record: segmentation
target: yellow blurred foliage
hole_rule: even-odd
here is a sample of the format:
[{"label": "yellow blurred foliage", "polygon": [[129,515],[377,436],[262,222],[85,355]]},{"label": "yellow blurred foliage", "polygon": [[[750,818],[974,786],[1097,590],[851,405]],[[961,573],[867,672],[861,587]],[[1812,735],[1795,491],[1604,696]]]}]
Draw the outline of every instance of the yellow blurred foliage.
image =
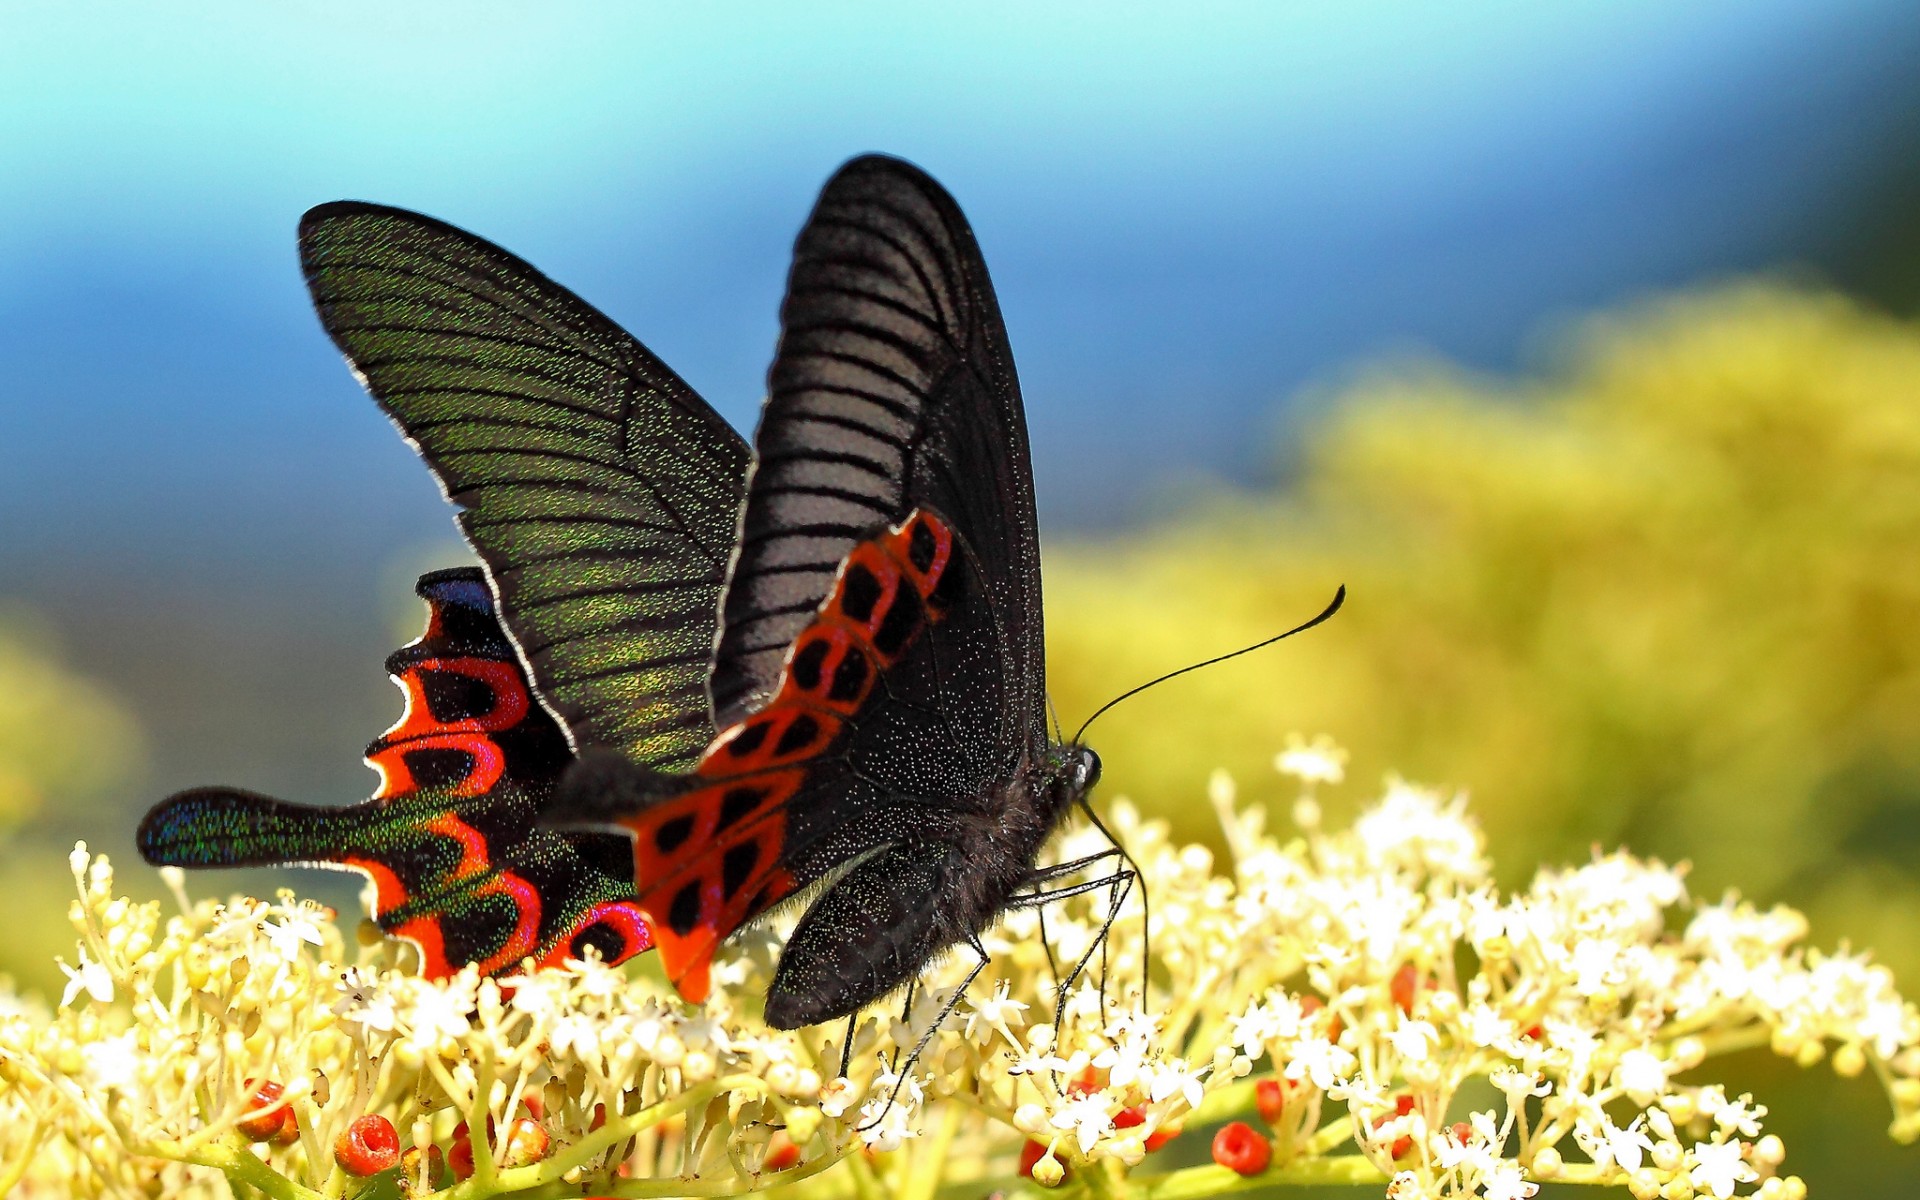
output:
[{"label": "yellow blurred foliage", "polygon": [[0,837],[18,828],[54,800],[64,806],[76,800],[97,797],[128,778],[140,743],[133,719],[115,700],[93,684],[73,674],[45,649],[52,637],[40,623],[23,614],[10,611],[0,622]]},{"label": "yellow blurred foliage", "polygon": [[[1107,543],[1048,547],[1049,646],[1053,694],[1068,728],[1125,685],[1275,633],[1314,614],[1341,582],[1351,591],[1344,613],[1303,637],[1167,684],[1104,716],[1091,737],[1107,764],[1108,795],[1193,796],[1211,768],[1225,764],[1253,794],[1282,792],[1270,759],[1289,731],[1329,732],[1351,749],[1362,796],[1383,771],[1468,790],[1503,863],[1583,859],[1591,842],[1694,862],[1699,892],[1730,886],[1807,906],[1831,933],[1868,935],[1894,966],[1920,967],[1920,329],[1829,295],[1756,285],[1664,301],[1584,328],[1563,368],[1550,378],[1503,386],[1440,370],[1364,382],[1337,397],[1304,433],[1298,477],[1276,495],[1222,497],[1154,529]],[[1168,812],[1188,835],[1205,834],[1205,813]]]}]

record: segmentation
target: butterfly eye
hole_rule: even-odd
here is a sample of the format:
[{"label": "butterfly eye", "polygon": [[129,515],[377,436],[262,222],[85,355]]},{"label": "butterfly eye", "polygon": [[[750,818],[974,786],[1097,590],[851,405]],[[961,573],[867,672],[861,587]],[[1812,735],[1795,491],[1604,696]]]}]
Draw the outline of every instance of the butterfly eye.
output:
[{"label": "butterfly eye", "polygon": [[1099,757],[1091,748],[1080,747],[1072,767],[1074,786],[1077,791],[1084,793],[1092,789],[1099,781],[1101,774],[1101,763]]}]

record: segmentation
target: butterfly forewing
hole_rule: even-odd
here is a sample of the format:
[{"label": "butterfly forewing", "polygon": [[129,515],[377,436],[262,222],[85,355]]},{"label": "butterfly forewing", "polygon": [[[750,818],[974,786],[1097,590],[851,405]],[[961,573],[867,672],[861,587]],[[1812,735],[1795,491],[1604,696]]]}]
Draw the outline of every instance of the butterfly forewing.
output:
[{"label": "butterfly forewing", "polygon": [[716,719],[723,728],[771,697],[793,640],[810,624],[852,547],[922,506],[942,516],[965,542],[983,577],[1013,707],[1023,723],[1042,712],[1040,594],[1034,511],[1024,415],[996,300],[974,237],[952,198],[923,172],[896,159],[868,156],[849,162],[829,181],[797,242],[766,406],[755,439],[755,463],[736,562],[728,581],[711,688]]},{"label": "butterfly forewing", "polygon": [[670,370],[604,316],[512,254],[449,225],[403,210],[343,201],[313,209],[301,223],[301,258],[322,322],[380,403],[421,452],[461,514],[461,526],[486,565],[504,619],[544,700],[578,747],[607,747],[660,770],[691,766],[713,734],[705,690],[719,594],[733,543],[748,454],[742,440]]}]

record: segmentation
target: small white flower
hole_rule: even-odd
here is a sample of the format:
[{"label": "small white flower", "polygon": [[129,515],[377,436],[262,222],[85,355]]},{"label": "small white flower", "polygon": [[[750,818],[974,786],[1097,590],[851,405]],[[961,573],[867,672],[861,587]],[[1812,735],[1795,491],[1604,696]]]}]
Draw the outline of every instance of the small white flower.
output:
[{"label": "small white flower", "polygon": [[1651,1051],[1642,1048],[1628,1051],[1622,1055],[1613,1073],[1613,1080],[1635,1104],[1644,1108],[1652,1104],[1656,1098],[1665,1093],[1669,1081],[1670,1071],[1668,1064]]},{"label": "small white flower", "polygon": [[1525,1180],[1519,1164],[1510,1160],[1497,1161],[1484,1175],[1482,1183],[1484,1200],[1526,1200],[1538,1193],[1538,1185]]},{"label": "small white flower", "polygon": [[1157,1103],[1177,1094],[1183,1098],[1189,1108],[1198,1108],[1204,1096],[1203,1080],[1206,1074],[1206,1068],[1189,1069],[1184,1060],[1174,1059],[1160,1064],[1148,1064],[1144,1072],[1148,1079],[1148,1095],[1150,1100]]},{"label": "small white flower", "polygon": [[291,960],[300,954],[302,945],[323,946],[323,937],[320,927],[310,910],[303,908],[281,912],[277,922],[263,922],[262,929],[269,943],[281,958]]},{"label": "small white flower", "polygon": [[1008,1026],[1030,1007],[1023,1002],[1010,999],[1008,980],[1002,979],[992,994],[984,999],[968,999],[970,1010],[965,1023],[966,1037],[977,1041],[982,1040],[980,1032]]},{"label": "small white flower", "polygon": [[1744,1094],[1736,1101],[1729,1101],[1713,1114],[1715,1125],[1724,1132],[1730,1134],[1736,1133],[1745,1138],[1751,1139],[1759,1136],[1761,1131],[1761,1120],[1768,1111],[1766,1106],[1753,1104],[1751,1094]]},{"label": "small white flower", "polygon": [[1396,1030],[1389,1035],[1389,1041],[1398,1055],[1406,1061],[1416,1063],[1426,1061],[1431,1050],[1439,1045],[1439,1033],[1432,1024],[1423,1020],[1407,1020],[1403,1019]]},{"label": "small white flower", "polygon": [[411,1026],[408,1041],[423,1050],[432,1051],[442,1039],[460,1039],[472,1029],[468,1016],[470,998],[460,994],[454,988],[426,984],[414,990],[406,1015],[407,1023]]},{"label": "small white flower", "polygon": [[115,993],[114,978],[105,966],[91,960],[83,946],[78,952],[79,964],[76,968],[60,960],[56,961],[68,980],[59,1005],[64,1008],[71,1005],[76,996],[83,992],[96,1002],[111,1003]]},{"label": "small white flower", "polygon": [[531,973],[512,976],[502,980],[503,989],[510,989],[512,994],[509,1004],[513,1010],[538,1019],[551,1017],[571,1007],[567,1000],[572,980],[569,975],[552,971],[536,971]]},{"label": "small white flower", "polygon": [[140,1057],[134,1033],[129,1031],[118,1036],[93,1040],[81,1048],[81,1057],[86,1077],[91,1085],[103,1089],[125,1089],[136,1080]]},{"label": "small white flower", "polygon": [[1691,1152],[1695,1163],[1688,1175],[1696,1189],[1706,1191],[1722,1200],[1733,1195],[1737,1184],[1757,1180],[1757,1172],[1742,1159],[1742,1148],[1739,1142],[1695,1143]]},{"label": "small white flower", "polygon": [[1110,1102],[1101,1092],[1071,1099],[1051,1114],[1050,1123],[1054,1129],[1073,1131],[1082,1156],[1087,1154],[1100,1138],[1113,1130],[1113,1120],[1109,1110]]},{"label": "small white flower", "polygon": [[1553,1089],[1552,1083],[1538,1073],[1503,1067],[1490,1072],[1489,1082],[1505,1094],[1510,1108],[1519,1109],[1528,1097],[1539,1097],[1549,1095]]},{"label": "small white flower", "polygon": [[331,1010],[345,1022],[363,1031],[391,1032],[395,1027],[397,1015],[393,997],[382,985],[378,977],[370,975],[357,967],[348,967],[335,983],[340,996]]},{"label": "small white flower", "polygon": [[1909,1007],[1897,997],[1884,997],[1868,1003],[1867,1011],[1856,1027],[1860,1037],[1873,1043],[1876,1054],[1883,1060],[1891,1059],[1914,1035]]},{"label": "small white flower", "polygon": [[1353,1054],[1336,1043],[1315,1037],[1307,1037],[1297,1042],[1284,1069],[1286,1077],[1293,1080],[1308,1079],[1322,1091],[1330,1090],[1350,1076],[1358,1062]]},{"label": "small white flower", "polygon": [[1624,1129],[1615,1126],[1605,1112],[1598,1112],[1595,1124],[1583,1121],[1575,1127],[1575,1139],[1601,1169],[1612,1163],[1627,1171],[1639,1170],[1645,1156],[1653,1151],[1652,1141],[1641,1131],[1645,1115],[1638,1116]]}]

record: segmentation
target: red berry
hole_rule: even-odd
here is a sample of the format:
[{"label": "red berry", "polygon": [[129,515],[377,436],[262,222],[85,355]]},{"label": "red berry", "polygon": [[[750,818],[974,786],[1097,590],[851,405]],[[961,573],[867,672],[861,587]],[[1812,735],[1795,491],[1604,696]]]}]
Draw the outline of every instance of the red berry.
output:
[{"label": "red berry", "polygon": [[1389,993],[1394,1004],[1404,1013],[1411,1014],[1415,1001],[1420,980],[1418,972],[1412,963],[1405,963],[1396,971],[1389,985]]},{"label": "red berry", "polygon": [[[1302,997],[1300,1004],[1303,1013],[1310,1016],[1326,1007],[1320,997],[1310,994]],[[1329,1041],[1337,1041],[1344,1027],[1340,1018],[1336,1015],[1330,1015],[1326,1036]]]},{"label": "red berry", "polygon": [[[260,1142],[275,1138],[285,1127],[291,1113],[284,1107],[274,1108],[284,1095],[282,1085],[271,1081],[263,1082],[248,1078],[244,1086],[251,1090],[247,1114],[237,1122],[238,1131],[250,1140]],[[260,1111],[272,1108],[271,1112]]]},{"label": "red berry", "polygon": [[[1384,1115],[1372,1121],[1372,1127],[1376,1130],[1395,1117],[1403,1117],[1411,1113],[1417,1105],[1412,1094],[1401,1094],[1395,1098],[1395,1112],[1390,1116]],[[1410,1136],[1401,1136],[1396,1138],[1389,1148],[1390,1157],[1397,1160],[1411,1152],[1413,1143]]]},{"label": "red berry", "polygon": [[1541,1040],[1544,1036],[1544,1028],[1542,1024],[1537,1023],[1530,1026],[1522,1032],[1522,1036],[1531,1040]]},{"label": "red berry", "polygon": [[1179,1124],[1170,1124],[1159,1127],[1145,1139],[1144,1148],[1149,1152],[1156,1151],[1180,1135],[1182,1129]]},{"label": "red berry", "polygon": [[1452,1135],[1457,1142],[1463,1146],[1469,1143],[1472,1131],[1469,1122],[1456,1122],[1451,1128]]},{"label": "red berry", "polygon": [[335,1142],[334,1151],[336,1161],[348,1174],[358,1177],[367,1177],[390,1169],[400,1162],[401,1149],[396,1129],[387,1117],[379,1115],[364,1115],[355,1119]]},{"label": "red berry", "polygon": [[475,1165],[474,1151],[470,1140],[463,1136],[452,1142],[447,1155],[447,1161],[456,1181],[464,1181],[472,1175]]},{"label": "red berry", "polygon": [[509,1125],[504,1145],[504,1160],[506,1167],[524,1166],[547,1158],[552,1140],[542,1125],[528,1118],[518,1118]]},{"label": "red berry", "polygon": [[1116,1129],[1134,1128],[1143,1124],[1146,1120],[1144,1105],[1134,1105],[1123,1109],[1114,1115],[1113,1124]]},{"label": "red berry", "polygon": [[1257,1081],[1255,1095],[1256,1107],[1260,1115],[1270,1126],[1277,1125],[1284,1111],[1285,1105],[1285,1089],[1282,1082],[1274,1077]]},{"label": "red berry", "polygon": [[787,1169],[797,1164],[801,1158],[801,1151],[788,1137],[784,1131],[774,1131],[763,1164],[763,1170],[774,1171]]},{"label": "red berry", "polygon": [[1243,1176],[1253,1176],[1265,1172],[1271,1161],[1272,1149],[1268,1141],[1243,1122],[1232,1122],[1217,1132],[1212,1143],[1212,1157],[1216,1163]]}]

